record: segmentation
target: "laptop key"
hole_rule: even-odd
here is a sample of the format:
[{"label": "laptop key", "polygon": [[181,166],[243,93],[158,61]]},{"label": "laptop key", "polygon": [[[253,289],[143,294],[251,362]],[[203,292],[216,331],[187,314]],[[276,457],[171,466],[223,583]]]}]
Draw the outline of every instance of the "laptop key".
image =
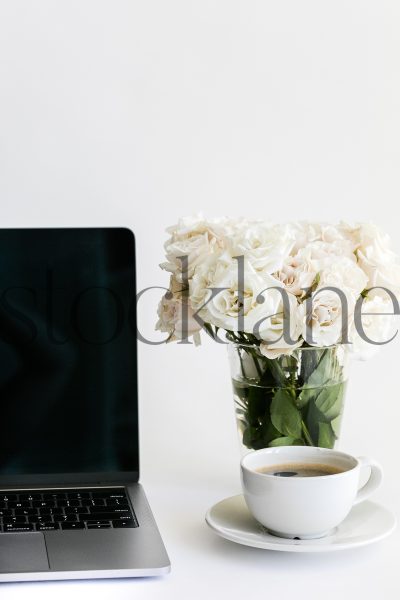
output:
[{"label": "laptop key", "polygon": [[78,492],[72,493],[68,493],[68,498],[71,499],[75,499],[79,500],[84,499],[90,499],[90,494],[86,492]]},{"label": "laptop key", "polygon": [[3,531],[6,532],[22,532],[33,531],[33,525],[31,524],[21,524],[15,523],[17,524],[7,524],[3,526]]},{"label": "laptop key", "polygon": [[38,508],[52,508],[56,506],[55,501],[53,500],[48,500],[44,501],[40,500],[35,500],[32,502],[32,506]]},{"label": "laptop key", "polygon": [[64,513],[64,509],[60,507],[56,507],[52,508],[43,508],[38,510],[40,510],[40,514],[47,515],[45,514],[56,515],[63,515]]},{"label": "laptop key", "polygon": [[[80,515],[80,520],[113,520],[118,519],[118,515],[112,512],[108,512],[110,513],[93,513],[89,515]],[[130,514],[129,513],[127,514],[121,515],[121,519],[125,519],[128,520],[132,518]]]},{"label": "laptop key", "polygon": [[59,523],[47,522],[41,522],[36,524],[36,530],[39,531],[44,531],[59,530],[60,528]]},{"label": "laptop key", "polygon": [[43,500],[59,500],[64,499],[66,498],[66,494],[61,492],[50,492],[46,493],[43,493]]},{"label": "laptop key", "polygon": [[2,493],[1,495],[0,493],[0,502],[16,501],[17,499],[17,495],[15,494]]},{"label": "laptop key", "polygon": [[121,499],[126,497],[124,493],[113,490],[101,490],[103,491],[93,492],[91,497],[96,498],[119,498]]},{"label": "laptop key", "polygon": [[41,507],[37,509],[39,515],[46,516],[54,514],[64,514],[63,511],[63,510],[64,509],[55,507],[53,508]]},{"label": "laptop key", "polygon": [[28,520],[31,521],[37,521],[39,520],[44,521],[48,520],[48,521],[52,520],[52,515],[50,514],[43,514],[37,513],[35,514],[27,515]]},{"label": "laptop key", "polygon": [[26,516],[12,516],[10,517],[3,517],[3,524],[23,523],[27,523],[27,519]]},{"label": "laptop key", "polygon": [[23,493],[19,494],[19,501],[30,501],[28,502],[35,500],[35,501],[42,500],[42,494],[40,493]]},{"label": "laptop key", "polygon": [[104,499],[100,498],[94,498],[92,501],[91,505],[94,506],[105,506],[105,502]]},{"label": "laptop key", "polygon": [[61,522],[61,527],[63,530],[66,529],[70,530],[73,529],[84,529],[85,527],[84,523],[80,522],[63,522],[62,524]]},{"label": "laptop key", "polygon": [[124,506],[129,506],[129,504],[127,500],[125,499],[119,499],[111,498],[107,498],[106,501],[106,505],[111,507]]},{"label": "laptop key", "polygon": [[82,498],[81,501],[81,505],[84,506],[92,506],[92,499],[90,498]]},{"label": "laptop key", "polygon": [[124,506],[120,507],[120,506],[115,507],[105,506],[95,506],[97,507],[92,507],[91,512],[102,513],[108,513],[113,512],[111,513],[118,512],[124,512],[130,514],[129,506]]},{"label": "laptop key", "polygon": [[110,522],[108,521],[87,521],[87,527],[90,528],[102,528],[111,527]]},{"label": "laptop key", "polygon": [[30,523],[33,525],[40,525],[43,523],[54,523],[54,522],[51,518],[50,520],[48,515],[46,515],[46,517],[42,519],[43,518],[32,517],[28,517],[28,523]]},{"label": "laptop key", "polygon": [[8,504],[7,508],[30,508],[31,506],[31,502],[29,501],[10,501],[6,504]]},{"label": "laptop key", "polygon": [[57,507],[64,507],[68,506],[68,500],[66,499],[58,499],[57,502]]},{"label": "laptop key", "polygon": [[3,517],[12,516],[13,512],[11,509],[0,509],[0,518]]},{"label": "laptop key", "polygon": [[136,527],[136,526],[133,520],[113,520],[112,523],[114,528],[131,528]]},{"label": "laptop key", "polygon": [[78,519],[76,514],[68,514],[64,515],[55,515],[53,516],[55,521],[62,522],[76,522]]},{"label": "laptop key", "polygon": [[[24,515],[26,516],[31,515],[37,515],[38,513],[36,508],[15,508],[14,511],[15,516],[19,516]],[[9,512],[11,513],[12,511],[10,510]]]},{"label": "laptop key", "polygon": [[80,507],[81,505],[80,500],[78,499],[68,499],[68,506],[71,507]]},{"label": "laptop key", "polygon": [[65,514],[69,514],[86,513],[88,512],[86,507],[82,507],[70,506],[68,507],[66,507],[63,509]]}]

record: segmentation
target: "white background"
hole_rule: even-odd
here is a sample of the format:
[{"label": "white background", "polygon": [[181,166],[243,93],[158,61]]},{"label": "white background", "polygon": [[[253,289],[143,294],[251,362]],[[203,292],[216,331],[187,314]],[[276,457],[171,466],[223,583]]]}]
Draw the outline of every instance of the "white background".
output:
[{"label": "white background", "polygon": [[[157,266],[163,258],[164,229],[182,215],[203,211],[208,216],[229,214],[283,221],[293,219],[375,221],[392,235],[395,249],[400,252],[398,209],[400,189],[400,3],[394,1],[228,0],[109,0],[0,0],[0,226],[124,225],[133,228],[137,235],[139,287],[166,284],[168,278]],[[305,598],[399,598],[398,558],[400,533],[373,547],[332,555],[286,555],[237,546],[216,538],[202,522],[206,509],[219,499],[239,492],[238,452],[225,348],[207,342],[203,347],[140,345],[140,374],[142,477],[172,561],[172,574],[157,580],[2,585],[1,599],[82,597],[95,594],[99,598],[242,598],[264,596]],[[399,346],[397,341],[369,362],[354,364],[339,448],[380,459],[386,471],[386,481],[375,497],[396,512],[399,505],[399,441],[400,419],[398,380]],[[153,331],[158,292],[149,293],[140,306],[142,332],[157,339]]]}]

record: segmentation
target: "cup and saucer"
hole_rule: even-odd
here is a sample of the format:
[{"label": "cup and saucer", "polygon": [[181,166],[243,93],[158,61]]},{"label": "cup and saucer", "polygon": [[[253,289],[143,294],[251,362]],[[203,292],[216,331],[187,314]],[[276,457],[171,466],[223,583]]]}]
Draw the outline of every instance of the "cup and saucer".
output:
[{"label": "cup and saucer", "polygon": [[[373,543],[383,539],[392,533],[396,526],[396,519],[392,512],[380,505],[367,499],[380,485],[382,478],[382,469],[376,461],[363,457],[357,458],[339,451],[314,447],[282,446],[274,448],[266,448],[247,454],[241,461],[241,478],[243,494],[227,498],[210,508],[206,515],[206,521],[210,528],[221,537],[240,544],[269,550],[299,552],[325,552],[355,548]],[[370,469],[369,480],[359,489],[362,469]]]}]

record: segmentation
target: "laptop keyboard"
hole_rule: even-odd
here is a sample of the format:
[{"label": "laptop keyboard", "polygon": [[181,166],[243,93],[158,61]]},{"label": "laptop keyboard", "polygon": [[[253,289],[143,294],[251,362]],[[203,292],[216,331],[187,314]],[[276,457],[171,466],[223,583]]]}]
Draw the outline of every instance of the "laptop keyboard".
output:
[{"label": "laptop keyboard", "polygon": [[6,491],[0,491],[0,533],[17,532],[117,528],[130,528],[138,526],[134,512],[129,502],[124,488],[85,488],[81,489],[30,490]]}]

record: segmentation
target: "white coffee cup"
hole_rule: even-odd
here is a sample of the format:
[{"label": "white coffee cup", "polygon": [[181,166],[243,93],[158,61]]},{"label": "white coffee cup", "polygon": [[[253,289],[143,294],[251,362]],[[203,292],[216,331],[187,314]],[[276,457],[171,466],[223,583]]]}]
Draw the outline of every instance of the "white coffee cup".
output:
[{"label": "white coffee cup", "polygon": [[[363,501],[380,486],[382,478],[382,469],[376,461],[365,457],[355,457],[339,451],[314,447],[298,446],[280,446],[282,447],[267,448],[252,452],[244,456],[241,462],[241,476],[243,492],[248,508],[255,518],[272,533],[281,537],[305,539],[319,538],[327,535],[346,518],[353,505]],[[277,467],[293,463],[326,465],[342,470],[334,474],[300,477],[279,477],[271,473],[261,473],[258,469]],[[360,474],[365,467],[371,470],[368,481],[360,488]]]}]

